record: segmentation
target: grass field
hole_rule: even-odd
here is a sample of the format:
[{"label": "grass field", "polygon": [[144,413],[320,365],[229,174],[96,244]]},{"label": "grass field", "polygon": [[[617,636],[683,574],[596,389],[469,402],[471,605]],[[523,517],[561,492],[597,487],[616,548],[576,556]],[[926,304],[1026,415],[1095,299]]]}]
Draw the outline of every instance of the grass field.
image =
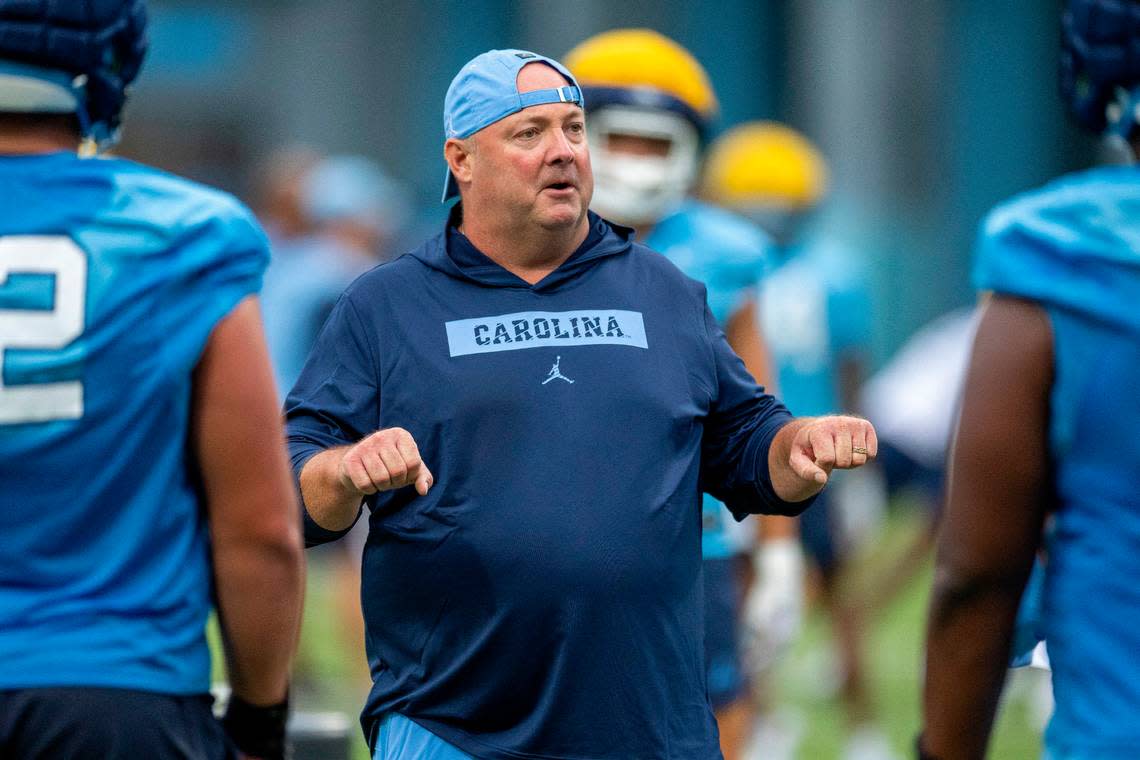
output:
[{"label": "grass field", "polygon": [[[866,650],[868,675],[879,724],[889,738],[894,751],[904,758],[913,758],[913,741],[919,729],[921,675],[926,608],[930,589],[932,563],[928,561],[920,573],[910,580],[876,620],[871,621]],[[815,611],[809,616],[802,637],[778,670],[778,684],[785,708],[795,715],[802,730],[796,757],[802,760],[829,760],[840,756],[847,728],[844,714],[827,687],[836,681],[834,661],[828,642],[829,632],[824,616]],[[995,730],[989,757],[1005,760],[1020,760],[1040,757],[1040,737],[1034,725],[1031,693],[1043,674],[1039,671],[1018,670],[1013,673]],[[889,567],[921,525],[912,515],[891,517],[884,533],[861,557],[860,578],[873,578],[879,568]]]},{"label": "grass field", "polygon": [[[871,625],[866,646],[868,675],[879,724],[899,757],[913,758],[913,740],[919,728],[922,639],[931,573],[928,561],[921,572],[911,579]],[[350,718],[354,760],[367,760],[367,752],[356,721],[365,693],[359,652],[347,651],[338,632],[338,618],[330,588],[334,577],[326,564],[311,560],[301,651],[294,688],[294,705],[300,710],[341,712]],[[840,757],[847,728],[843,712],[831,693],[836,679],[826,620],[817,610],[810,613],[800,640],[777,670],[780,715],[789,716],[798,736],[795,755],[798,760],[829,760]],[[1002,760],[1020,760],[1040,757],[1039,731],[1034,728],[1032,690],[1041,672],[1022,670],[1013,677],[997,725],[989,756]],[[888,518],[885,531],[860,558],[858,578],[870,578],[890,566],[920,526],[916,517],[905,514]]]}]

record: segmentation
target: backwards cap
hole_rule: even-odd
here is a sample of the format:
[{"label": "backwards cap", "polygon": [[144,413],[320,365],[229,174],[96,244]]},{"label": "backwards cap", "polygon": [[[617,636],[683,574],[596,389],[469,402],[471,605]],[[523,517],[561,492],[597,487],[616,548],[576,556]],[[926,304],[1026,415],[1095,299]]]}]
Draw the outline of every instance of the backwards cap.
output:
[{"label": "backwards cap", "polygon": [[[565,102],[583,105],[582,94],[574,77],[566,67],[554,60],[528,51],[510,49],[488,51],[468,61],[453,79],[446,93],[444,108],[444,126],[445,138],[466,138],[488,126],[528,107],[551,103]],[[543,63],[550,66],[566,78],[571,85],[519,93],[517,86],[517,77],[520,70],[530,63]],[[442,202],[458,195],[458,187],[454,178],[448,168]]]}]

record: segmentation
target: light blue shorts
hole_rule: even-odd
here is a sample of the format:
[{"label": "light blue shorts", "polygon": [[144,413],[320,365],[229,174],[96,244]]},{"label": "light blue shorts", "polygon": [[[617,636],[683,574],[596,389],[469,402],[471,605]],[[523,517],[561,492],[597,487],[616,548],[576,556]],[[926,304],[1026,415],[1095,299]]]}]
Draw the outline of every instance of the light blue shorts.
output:
[{"label": "light blue shorts", "polygon": [[471,756],[449,744],[416,723],[397,713],[389,713],[382,719],[377,731],[373,760],[475,760]]}]

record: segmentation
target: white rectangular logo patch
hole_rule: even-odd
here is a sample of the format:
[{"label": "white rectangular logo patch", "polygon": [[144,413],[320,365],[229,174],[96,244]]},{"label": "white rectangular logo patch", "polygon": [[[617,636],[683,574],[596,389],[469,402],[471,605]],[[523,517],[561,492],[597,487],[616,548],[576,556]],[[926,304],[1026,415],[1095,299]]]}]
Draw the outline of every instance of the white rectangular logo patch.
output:
[{"label": "white rectangular logo patch", "polygon": [[552,346],[595,345],[622,345],[648,349],[642,313],[624,310],[582,310],[561,312],[522,312],[470,319],[450,321],[445,323],[451,357]]}]

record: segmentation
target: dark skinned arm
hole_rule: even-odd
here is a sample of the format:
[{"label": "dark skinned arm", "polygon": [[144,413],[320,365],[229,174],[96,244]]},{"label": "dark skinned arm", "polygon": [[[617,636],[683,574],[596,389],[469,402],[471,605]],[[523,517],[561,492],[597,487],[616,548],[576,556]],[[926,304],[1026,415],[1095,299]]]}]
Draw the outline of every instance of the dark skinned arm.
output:
[{"label": "dark skinned arm", "polygon": [[987,306],[980,323],[967,376],[965,396],[950,465],[946,511],[940,531],[927,635],[922,747],[929,756],[945,760],[983,758],[1008,665],[1009,650],[1019,602],[1038,547],[1049,499],[1048,408],[1053,375],[1052,331],[1047,314],[1036,304],[997,295]]}]

